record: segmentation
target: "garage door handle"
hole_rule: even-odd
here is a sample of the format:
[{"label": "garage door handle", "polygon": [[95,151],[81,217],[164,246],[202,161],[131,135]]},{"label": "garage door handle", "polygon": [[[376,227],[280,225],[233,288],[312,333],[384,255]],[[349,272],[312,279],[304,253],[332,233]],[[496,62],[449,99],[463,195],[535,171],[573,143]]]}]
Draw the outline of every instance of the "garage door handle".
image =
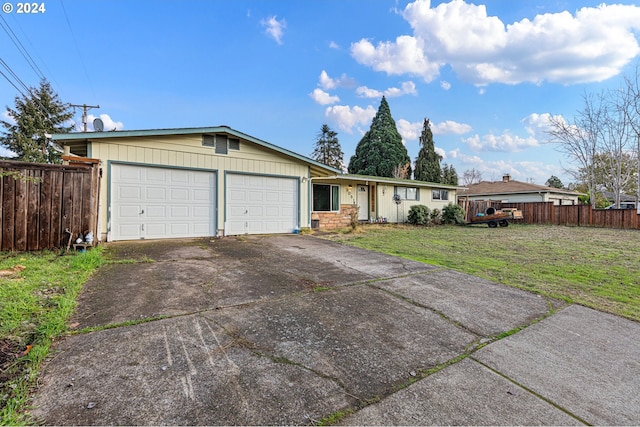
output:
[{"label": "garage door handle", "polygon": [[140,214],[144,214],[144,210],[143,209],[140,213]]}]

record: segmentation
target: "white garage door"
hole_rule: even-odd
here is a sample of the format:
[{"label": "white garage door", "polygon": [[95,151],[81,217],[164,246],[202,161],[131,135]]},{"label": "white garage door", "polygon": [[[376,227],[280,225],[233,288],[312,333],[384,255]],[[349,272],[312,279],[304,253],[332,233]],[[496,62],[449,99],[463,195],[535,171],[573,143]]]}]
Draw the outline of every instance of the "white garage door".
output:
[{"label": "white garage door", "polygon": [[294,178],[284,178],[267,176],[236,174],[226,174],[226,214],[225,235],[252,234],[291,233],[298,227],[298,180]]},{"label": "white garage door", "polygon": [[194,237],[215,236],[215,226],[215,172],[128,165],[113,164],[111,168],[111,240],[123,240]]}]

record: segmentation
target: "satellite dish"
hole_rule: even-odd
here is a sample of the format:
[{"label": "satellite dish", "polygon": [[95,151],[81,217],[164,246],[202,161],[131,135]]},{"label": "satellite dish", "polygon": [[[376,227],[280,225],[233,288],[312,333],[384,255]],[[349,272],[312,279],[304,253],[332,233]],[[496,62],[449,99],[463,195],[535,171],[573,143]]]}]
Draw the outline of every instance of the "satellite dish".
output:
[{"label": "satellite dish", "polygon": [[104,130],[104,125],[103,121],[99,118],[95,118],[97,119],[94,119],[93,124],[94,130],[97,132],[103,132]]}]

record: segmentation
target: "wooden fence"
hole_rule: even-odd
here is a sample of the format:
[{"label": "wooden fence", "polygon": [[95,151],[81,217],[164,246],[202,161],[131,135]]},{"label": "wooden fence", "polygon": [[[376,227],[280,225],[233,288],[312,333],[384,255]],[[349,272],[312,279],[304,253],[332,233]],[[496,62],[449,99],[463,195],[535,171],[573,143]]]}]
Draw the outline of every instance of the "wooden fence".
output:
[{"label": "wooden fence", "polygon": [[552,224],[557,225],[580,226],[627,229],[640,229],[640,219],[635,209],[592,209],[590,205],[555,205],[551,202],[509,203],[504,203],[497,201],[461,201],[460,205],[466,210],[467,220],[478,213],[484,213],[489,206],[496,209],[509,208],[517,208],[523,212],[523,218],[520,222],[528,224]]},{"label": "wooden fence", "polygon": [[78,234],[90,231],[97,237],[97,227],[100,177],[101,173],[97,160],[91,159],[74,160],[67,165],[55,165],[8,161],[0,161],[0,170],[3,175],[0,179],[0,220],[2,227],[0,251],[33,251],[66,247],[70,236],[67,230],[73,233],[73,240],[77,238]]}]

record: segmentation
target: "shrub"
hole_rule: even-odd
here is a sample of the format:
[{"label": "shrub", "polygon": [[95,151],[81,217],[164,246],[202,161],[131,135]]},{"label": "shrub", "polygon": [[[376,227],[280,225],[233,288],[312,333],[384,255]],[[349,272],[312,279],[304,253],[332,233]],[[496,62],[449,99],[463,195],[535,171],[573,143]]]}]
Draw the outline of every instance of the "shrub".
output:
[{"label": "shrub", "polygon": [[423,205],[415,205],[410,208],[408,215],[408,223],[415,225],[430,225],[431,216],[430,218],[431,211],[427,206]]},{"label": "shrub", "polygon": [[442,222],[442,213],[439,209],[435,208],[434,208],[431,213],[430,218],[432,224],[436,225],[440,225]]},{"label": "shrub", "polygon": [[451,203],[443,208],[442,213],[442,221],[446,224],[464,224],[464,210],[460,206],[456,204]]}]

